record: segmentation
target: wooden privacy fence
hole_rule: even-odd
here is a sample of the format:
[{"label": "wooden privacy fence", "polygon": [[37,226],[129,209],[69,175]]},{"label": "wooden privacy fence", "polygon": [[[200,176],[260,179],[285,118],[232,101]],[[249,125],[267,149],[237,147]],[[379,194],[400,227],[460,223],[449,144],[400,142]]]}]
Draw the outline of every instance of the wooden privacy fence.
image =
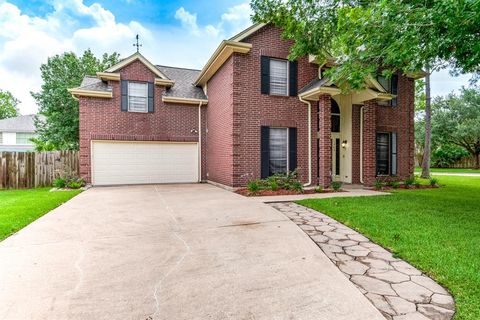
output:
[{"label": "wooden privacy fence", "polygon": [[77,151],[52,151],[48,152],[0,152],[0,188],[3,189],[29,188],[47,186],[51,186],[54,179],[65,174],[72,174],[78,176],[79,172],[79,156]]}]

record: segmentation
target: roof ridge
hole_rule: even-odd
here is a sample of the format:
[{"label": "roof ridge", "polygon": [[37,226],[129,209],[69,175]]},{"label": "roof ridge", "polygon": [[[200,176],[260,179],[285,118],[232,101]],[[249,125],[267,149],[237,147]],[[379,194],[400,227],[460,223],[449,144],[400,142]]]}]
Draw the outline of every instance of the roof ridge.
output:
[{"label": "roof ridge", "polygon": [[163,67],[177,69],[187,70],[196,71],[201,71],[201,69],[186,68],[182,67],[170,66],[162,65],[158,65],[158,64],[155,66],[159,67]]}]

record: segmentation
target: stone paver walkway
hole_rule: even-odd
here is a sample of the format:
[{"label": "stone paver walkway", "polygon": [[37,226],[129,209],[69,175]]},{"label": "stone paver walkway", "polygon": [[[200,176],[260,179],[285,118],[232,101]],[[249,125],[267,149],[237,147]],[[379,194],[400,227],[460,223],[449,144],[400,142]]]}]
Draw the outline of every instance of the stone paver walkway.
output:
[{"label": "stone paver walkway", "polygon": [[357,287],[387,319],[398,320],[448,320],[452,318],[454,313],[454,301],[450,294],[441,286],[420,271],[404,261],[393,257],[391,253],[357,232],[321,213],[294,203],[283,202],[270,204],[275,208],[283,213],[304,230],[332,261]]}]

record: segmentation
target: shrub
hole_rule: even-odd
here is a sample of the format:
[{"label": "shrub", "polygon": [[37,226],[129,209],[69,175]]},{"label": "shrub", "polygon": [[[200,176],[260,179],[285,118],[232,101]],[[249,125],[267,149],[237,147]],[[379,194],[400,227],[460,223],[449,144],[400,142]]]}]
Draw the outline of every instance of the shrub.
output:
[{"label": "shrub", "polygon": [[429,182],[430,186],[437,186],[438,184],[438,179],[434,178],[430,178]]},{"label": "shrub", "polygon": [[317,193],[323,193],[323,191],[324,191],[322,186],[317,186],[314,188],[314,192]]},{"label": "shrub", "polygon": [[421,184],[419,180],[415,178],[413,183],[416,188],[419,188]]},{"label": "shrub", "polygon": [[83,179],[80,179],[76,180],[72,180],[67,183],[68,188],[73,189],[77,189],[81,188],[84,184],[84,180]]},{"label": "shrub", "polygon": [[268,182],[269,188],[270,189],[273,191],[277,191],[279,188],[278,182],[275,180],[270,181]]},{"label": "shrub", "polygon": [[290,190],[293,190],[299,192],[303,192],[303,186],[301,182],[297,180],[293,182],[290,187]]},{"label": "shrub", "polygon": [[255,195],[259,192],[260,188],[260,185],[258,180],[250,180],[252,181],[248,181],[247,185],[247,189],[248,191],[251,195]]},{"label": "shrub", "polygon": [[374,187],[376,190],[380,190],[382,189],[384,185],[382,181],[378,179],[376,179],[374,183]]},{"label": "shrub", "polygon": [[335,191],[339,191],[342,186],[342,182],[338,181],[332,181],[331,184],[331,188]]},{"label": "shrub", "polygon": [[398,189],[400,185],[401,184],[397,181],[395,180],[390,182],[390,186],[394,189]]},{"label": "shrub", "polygon": [[56,178],[53,182],[53,184],[52,182],[53,187],[58,188],[65,188],[67,184],[67,181],[65,179],[61,178]]},{"label": "shrub", "polygon": [[404,185],[408,188],[409,188],[414,184],[416,180],[415,177],[410,177],[406,179],[404,183]]}]

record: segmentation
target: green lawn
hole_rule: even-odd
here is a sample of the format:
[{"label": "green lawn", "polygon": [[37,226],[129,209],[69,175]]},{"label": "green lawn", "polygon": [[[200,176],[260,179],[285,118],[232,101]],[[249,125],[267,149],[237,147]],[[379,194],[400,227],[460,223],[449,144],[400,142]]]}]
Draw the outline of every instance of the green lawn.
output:
[{"label": "green lawn", "polygon": [[65,191],[57,192],[49,192],[50,188],[36,188],[38,189],[16,190],[4,190],[0,191],[0,241],[26,226],[46,213],[57,207],[81,192],[80,190]]},{"label": "green lawn", "polygon": [[299,203],[322,212],[340,221],[364,234],[376,242],[388,248],[398,256],[408,261],[434,278],[450,290],[456,299],[457,313],[455,319],[467,319],[476,320],[480,319],[480,177],[466,177],[438,176],[439,182],[447,186],[437,189],[411,190],[398,190],[387,196],[347,198],[313,199],[299,201]]},{"label": "green lawn", "polygon": [[[476,169],[460,168],[431,168],[430,171],[434,173],[437,172],[444,173],[442,172],[449,173],[480,173],[480,169]],[[415,170],[415,172],[421,172],[421,168],[420,167],[416,167]]]}]

